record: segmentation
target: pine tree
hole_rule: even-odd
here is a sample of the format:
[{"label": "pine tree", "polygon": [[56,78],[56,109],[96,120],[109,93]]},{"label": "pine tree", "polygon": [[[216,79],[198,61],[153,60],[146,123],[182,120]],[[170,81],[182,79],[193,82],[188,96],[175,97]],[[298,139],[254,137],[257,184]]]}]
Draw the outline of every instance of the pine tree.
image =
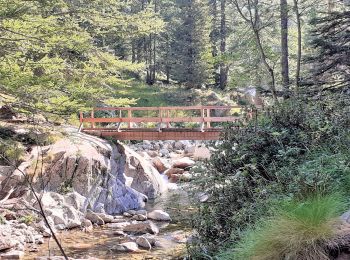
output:
[{"label": "pine tree", "polygon": [[119,54],[116,49],[116,45],[120,39],[130,39],[130,36],[149,35],[154,29],[162,26],[162,22],[152,13],[146,11],[134,14],[127,12],[128,8],[127,4],[121,1],[107,0],[85,1],[26,1],[16,0],[10,1],[0,0],[0,30],[2,34],[0,41],[0,96],[2,103],[6,103],[23,111],[34,112],[38,111],[63,115],[68,115],[82,108],[91,107],[100,104],[115,105],[128,104],[127,100],[118,98],[117,93],[118,86],[124,86],[128,82],[125,78],[125,72],[134,71],[139,71],[143,66],[120,59]]},{"label": "pine tree", "polygon": [[209,27],[207,11],[203,2],[198,0],[179,0],[175,3],[180,10],[177,23],[172,29],[172,42],[170,43],[171,49],[171,74],[173,79],[181,83],[184,83],[190,87],[198,87],[208,82],[211,68],[210,58],[211,58],[209,39]]},{"label": "pine tree", "polygon": [[350,11],[339,11],[337,12],[333,12],[324,17],[316,18],[311,22],[315,27],[312,33],[314,38],[311,43],[316,50],[316,52],[313,57],[309,58],[309,62],[311,62],[313,67],[312,72],[313,76],[311,82],[303,82],[306,83],[311,83],[313,86],[309,86],[308,90],[315,91],[326,90],[339,91],[350,90],[350,39]]}]

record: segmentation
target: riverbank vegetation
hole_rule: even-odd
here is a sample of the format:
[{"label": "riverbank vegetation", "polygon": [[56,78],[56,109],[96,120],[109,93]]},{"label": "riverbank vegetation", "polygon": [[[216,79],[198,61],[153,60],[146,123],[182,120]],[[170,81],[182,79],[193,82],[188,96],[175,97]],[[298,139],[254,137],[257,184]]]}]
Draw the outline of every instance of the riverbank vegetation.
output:
[{"label": "riverbank vegetation", "polygon": [[[335,99],[331,98],[310,104],[300,100],[289,100],[271,108],[268,114],[263,114],[246,126],[227,130],[223,140],[208,166],[208,170],[200,186],[200,190],[205,191],[209,196],[209,200],[205,203],[199,205],[198,216],[194,217],[194,226],[199,235],[198,245],[201,253],[214,254],[229,244],[235,248],[241,246],[238,242],[245,238],[244,243],[256,243],[248,240],[253,236],[244,234],[267,218],[263,231],[258,229],[251,232],[257,235],[262,232],[276,232],[267,228],[273,226],[278,229],[289,229],[292,224],[274,211],[282,203],[292,202],[295,208],[311,205],[310,212],[304,212],[303,221],[306,229],[313,228],[306,223],[316,217],[322,217],[322,210],[332,213],[332,207],[323,210],[321,204],[318,208],[318,203],[327,203],[327,196],[338,192],[343,195],[332,199],[337,200],[345,196],[345,202],[349,202],[350,156],[348,149],[350,142],[350,138],[348,129],[350,121],[349,114],[349,101],[343,100],[339,97]],[[291,232],[296,232],[295,237],[305,235],[305,231],[291,228]],[[309,196],[319,196],[321,201],[310,202]],[[320,225],[327,225],[328,219],[320,219]],[[279,255],[279,257],[270,259],[283,259],[284,255]],[[290,212],[298,215],[298,210]],[[337,205],[339,201],[332,204]]]}]

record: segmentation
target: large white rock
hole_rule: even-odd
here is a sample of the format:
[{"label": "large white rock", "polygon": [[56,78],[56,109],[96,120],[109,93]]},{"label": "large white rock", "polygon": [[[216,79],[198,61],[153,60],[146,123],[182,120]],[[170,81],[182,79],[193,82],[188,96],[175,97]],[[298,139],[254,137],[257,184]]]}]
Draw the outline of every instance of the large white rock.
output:
[{"label": "large white rock", "polygon": [[129,148],[125,146],[125,152],[130,162],[136,169],[136,173],[133,178],[131,185],[131,187],[141,193],[146,195],[147,197],[151,199],[155,198],[167,190],[167,186],[164,180],[158,171],[154,168],[152,164],[133,151]]},{"label": "large white rock", "polygon": [[[37,179],[35,184],[40,190],[43,183],[45,184],[45,189],[49,191],[60,192],[70,190],[75,191],[66,197],[66,202],[75,208],[84,211],[89,208],[95,211],[104,212],[111,215],[121,213],[130,209],[138,209],[144,207],[147,197],[130,187],[126,186],[124,176],[126,156],[122,145],[115,145],[99,138],[81,133],[71,132],[68,138],[63,139],[48,147],[44,157],[43,174],[43,179]],[[30,173],[33,163],[29,161],[20,166]],[[37,160],[36,159],[41,150],[33,149],[31,156],[33,161]]]},{"label": "large white rock", "polygon": [[153,211],[148,213],[148,218],[151,219],[159,221],[171,221],[171,218],[169,214],[164,211],[160,210],[155,210]]},{"label": "large white rock", "polygon": [[[80,220],[83,214],[77,209],[69,204],[67,204],[64,196],[54,192],[43,192],[37,196],[41,199],[41,204],[47,217],[53,220],[53,225],[58,229],[69,229],[78,227],[82,224]],[[31,193],[27,196],[26,200],[37,209],[40,209],[39,205],[36,200],[33,193]]]}]

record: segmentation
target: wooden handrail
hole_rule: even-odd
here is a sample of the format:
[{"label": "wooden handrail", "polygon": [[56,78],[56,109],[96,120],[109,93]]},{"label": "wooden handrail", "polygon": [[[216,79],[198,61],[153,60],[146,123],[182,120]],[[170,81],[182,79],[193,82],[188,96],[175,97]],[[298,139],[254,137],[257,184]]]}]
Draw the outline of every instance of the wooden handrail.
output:
[{"label": "wooden handrail", "polygon": [[[230,110],[234,108],[242,108],[238,106],[188,106],[186,107],[128,107],[130,108],[122,107],[102,107],[94,108],[91,112],[91,117],[84,118],[84,114],[80,111],[80,129],[83,127],[84,123],[90,123],[92,129],[96,128],[96,123],[118,123],[118,131],[122,123],[127,123],[128,128],[131,129],[132,127],[131,123],[159,123],[158,129],[161,131],[161,124],[165,123],[167,128],[171,127],[170,123],[184,123],[189,122],[200,123],[200,129],[204,129],[205,125],[207,129],[211,128],[211,122],[234,122],[240,119],[240,117],[231,116],[213,117],[210,112],[213,110]],[[201,114],[196,116],[171,117],[170,114],[171,111],[182,111],[198,110]],[[119,117],[101,118],[96,118],[95,111],[119,111]],[[136,117],[132,116],[134,111],[156,111],[159,116]],[[127,111],[127,115],[122,116],[122,111]]]},{"label": "wooden handrail", "polygon": [[197,110],[204,109],[223,110],[227,110],[235,108],[243,108],[239,106],[184,106],[182,107],[98,107],[93,109],[96,111],[119,111],[117,110],[126,111],[148,111],[167,110]]}]

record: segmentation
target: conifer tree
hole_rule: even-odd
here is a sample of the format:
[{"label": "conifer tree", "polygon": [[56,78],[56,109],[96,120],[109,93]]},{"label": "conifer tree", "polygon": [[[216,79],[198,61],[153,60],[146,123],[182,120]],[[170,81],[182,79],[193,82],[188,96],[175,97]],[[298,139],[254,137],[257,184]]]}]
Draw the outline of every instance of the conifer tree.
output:
[{"label": "conifer tree", "polygon": [[209,39],[209,26],[208,15],[204,1],[194,0],[179,0],[175,2],[180,11],[179,14],[177,24],[175,24],[172,30],[171,55],[172,64],[171,71],[172,78],[191,87],[198,87],[208,82],[211,68],[211,64],[210,59],[211,57]]}]

